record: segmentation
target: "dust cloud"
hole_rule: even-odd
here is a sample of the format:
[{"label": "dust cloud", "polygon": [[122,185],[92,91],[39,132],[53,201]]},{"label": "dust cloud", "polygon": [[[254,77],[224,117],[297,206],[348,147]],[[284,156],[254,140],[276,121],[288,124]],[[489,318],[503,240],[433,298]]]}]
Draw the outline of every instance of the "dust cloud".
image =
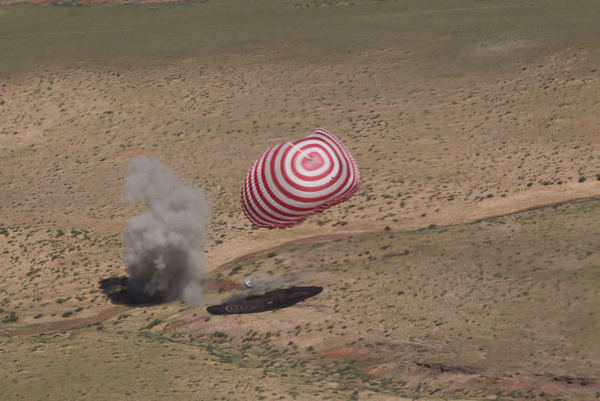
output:
[{"label": "dust cloud", "polygon": [[177,176],[157,159],[142,157],[132,160],[128,168],[124,188],[124,200],[129,203],[141,201],[147,206],[147,210],[129,220],[123,233],[123,241],[124,249],[123,258],[129,274],[128,287],[131,296],[138,302],[182,300],[189,305],[200,305],[202,291],[200,281],[204,274],[205,270],[202,248],[210,207],[205,195],[195,184],[182,184]]}]

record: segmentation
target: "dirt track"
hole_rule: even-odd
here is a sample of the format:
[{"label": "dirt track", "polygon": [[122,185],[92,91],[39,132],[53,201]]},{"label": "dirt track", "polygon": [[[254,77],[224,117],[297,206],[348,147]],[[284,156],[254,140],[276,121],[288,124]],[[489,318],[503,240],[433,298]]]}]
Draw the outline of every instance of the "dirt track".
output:
[{"label": "dirt track", "polygon": [[[94,400],[101,391],[109,400],[130,397],[159,401],[178,393],[179,398],[284,399],[485,399],[596,400],[600,358],[593,341],[598,330],[598,201],[554,207],[600,196],[598,160],[598,33],[594,0],[565,4],[533,0],[523,4],[422,1],[321,0],[270,1],[196,1],[183,4],[79,5],[97,0],[67,0],[57,5],[0,5],[0,194],[4,219],[0,224],[0,325],[2,349],[0,386],[8,398]],[[141,155],[158,158],[184,180],[199,185],[213,204],[206,233],[204,274],[214,278],[204,288],[206,303],[237,293],[245,273],[279,283],[289,280],[311,281],[324,287],[323,294],[296,307],[254,316],[215,318],[204,310],[173,303],[139,308],[109,304],[97,280],[124,274],[121,233],[127,221],[144,207],[123,204],[123,179],[130,160]],[[361,188],[351,200],[286,231],[257,230],[245,219],[239,207],[239,187],[249,166],[269,146],[308,135],[317,125],[333,132],[349,147],[361,170]],[[45,338],[28,336],[65,332]],[[301,268],[307,276],[291,278]]]},{"label": "dirt track", "polygon": [[[15,336],[32,336],[42,334],[51,334],[80,328],[105,321],[117,315],[136,307],[125,305],[115,305],[105,309],[95,315],[83,318],[67,319],[51,322],[24,325],[14,329],[5,330],[4,335]],[[370,232],[365,230],[363,231],[353,231],[346,233],[340,233],[319,235],[301,238],[294,240],[269,248],[253,252],[220,265],[215,273],[230,269],[237,265],[262,258],[272,252],[281,252],[300,245],[310,244],[318,242],[327,242],[347,238],[354,235]],[[502,214],[496,214],[478,219],[474,221],[487,221],[546,208],[555,207],[571,203],[580,202],[591,199],[598,199],[598,196],[587,196],[589,197],[577,198],[532,206],[520,210]],[[471,221],[445,225],[446,227],[472,223]],[[332,350],[332,355],[336,354]],[[441,373],[445,373],[442,368]]]},{"label": "dirt track", "polygon": [[115,305],[105,309],[95,315],[83,318],[67,319],[63,319],[59,321],[24,325],[13,329],[6,330],[2,335],[15,336],[34,336],[42,334],[52,334],[85,327],[97,323],[103,322],[119,314],[131,309],[131,307],[126,305]]}]

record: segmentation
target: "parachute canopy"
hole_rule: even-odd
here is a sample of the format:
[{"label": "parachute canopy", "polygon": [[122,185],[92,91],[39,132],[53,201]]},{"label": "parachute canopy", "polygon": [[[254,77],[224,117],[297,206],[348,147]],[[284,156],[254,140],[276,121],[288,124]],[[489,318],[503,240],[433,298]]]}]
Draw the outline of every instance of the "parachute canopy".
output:
[{"label": "parachute canopy", "polygon": [[244,212],[251,222],[260,227],[273,228],[283,228],[295,225],[312,215],[352,197],[358,188],[359,180],[359,170],[353,158],[341,142],[333,135],[322,129],[316,129],[312,134],[303,139],[269,148],[254,164],[249,170],[241,190],[241,202]]}]

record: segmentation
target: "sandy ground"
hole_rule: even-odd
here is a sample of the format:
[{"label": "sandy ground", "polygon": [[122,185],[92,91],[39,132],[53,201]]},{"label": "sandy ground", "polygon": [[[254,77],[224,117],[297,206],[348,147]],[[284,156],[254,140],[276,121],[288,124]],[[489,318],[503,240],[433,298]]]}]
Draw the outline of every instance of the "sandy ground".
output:
[{"label": "sandy ground", "polygon": [[[600,82],[591,72],[585,53],[566,50],[537,61],[534,69],[517,67],[501,79],[485,75],[448,79],[410,79],[396,72],[384,56],[379,64],[371,54],[363,65],[358,56],[338,66],[318,65],[262,64],[247,58],[244,63],[231,62],[216,71],[190,60],[156,70],[105,72],[81,68],[52,72],[38,78],[11,79],[4,83],[1,145],[7,156],[2,159],[4,208],[11,210],[11,222],[25,225],[34,218],[56,227],[89,227],[103,234],[118,234],[132,212],[121,203],[122,182],[128,161],[137,155],[157,156],[184,178],[206,190],[214,208],[208,251],[209,264],[225,263],[232,248],[243,254],[259,243],[290,240],[320,230],[330,231],[391,226],[394,230],[464,222],[542,204],[599,194],[596,117],[590,110],[596,108]],[[251,230],[238,205],[239,188],[248,167],[269,146],[306,135],[317,125],[330,130],[348,144],[361,170],[362,185],[355,199],[294,229],[277,232]]]},{"label": "sandy ground", "polygon": [[[76,360],[88,344],[105,340],[133,355],[142,343],[151,348],[164,342],[182,346],[162,359],[168,367],[193,355],[215,368],[210,379],[227,400],[251,390],[268,399],[285,398],[294,384],[305,380],[296,364],[308,364],[333,400],[341,394],[352,399],[410,399],[414,393],[429,399],[529,398],[564,397],[568,399],[594,399],[598,393],[598,368],[588,338],[598,319],[593,290],[583,285],[581,276],[594,283],[593,228],[582,229],[580,239],[573,221],[598,226],[597,208],[578,209],[600,196],[600,164],[598,47],[586,38],[558,44],[512,34],[480,36],[455,46],[451,35],[420,37],[417,31],[403,41],[369,44],[330,56],[304,59],[305,49],[321,49],[318,41],[270,43],[258,48],[242,43],[227,51],[177,58],[161,64],[128,63],[111,66],[87,62],[55,63],[4,76],[0,79],[0,275],[2,351],[22,355],[32,347],[30,337],[43,333],[57,336],[47,347],[50,356],[70,341]],[[175,303],[144,308],[112,305],[98,288],[98,279],[123,275],[121,234],[128,219],[143,208],[122,203],[123,180],[130,159],[142,155],[159,158],[187,182],[196,183],[211,199],[211,221],[205,236],[206,276],[240,282],[241,276],[229,273],[238,264],[261,275],[311,269],[303,280],[318,282],[336,293],[268,318],[210,320],[204,310]],[[459,251],[466,246],[474,256],[482,248],[482,266],[495,266],[493,241],[508,256],[518,247],[530,261],[551,265],[549,254],[526,253],[528,245],[501,240],[510,226],[533,244],[546,241],[572,257],[562,265],[580,273],[558,274],[578,295],[557,292],[559,301],[580,303],[591,317],[569,323],[581,332],[570,351],[568,336],[548,317],[548,336],[536,322],[538,341],[523,342],[539,353],[527,360],[502,341],[518,363],[512,366],[494,346],[492,326],[516,342],[519,336],[504,326],[518,307],[512,304],[494,319],[472,306],[467,283],[455,283],[466,304],[447,309],[434,301],[436,289],[394,319],[373,308],[393,280],[428,280],[423,288],[457,266],[440,267],[432,277],[426,268],[445,262],[446,251],[424,252],[439,237],[420,237],[425,229],[437,231],[467,270],[454,272],[468,283],[477,266]],[[361,185],[356,197],[288,230],[262,230],[251,227],[239,207],[239,190],[246,171],[268,146],[307,136],[315,126],[330,130],[348,146],[361,170]],[[546,317],[541,299],[551,295],[549,277],[535,276],[543,290],[521,276],[526,260],[515,260],[509,284],[487,269],[479,302],[507,302],[502,294],[533,293],[531,303]],[[247,356],[232,363],[223,361],[252,342],[254,330],[266,339]],[[228,369],[243,367],[235,392],[217,382]],[[413,10],[359,17],[361,24],[406,17]],[[261,368],[271,351],[290,383]],[[373,287],[352,277],[363,264],[373,264]],[[460,236],[481,219],[486,224],[485,238]],[[362,298],[365,305],[340,312],[339,297]],[[201,385],[186,376],[169,383],[183,392]],[[207,304],[228,295],[216,286],[206,290]],[[277,390],[268,396],[241,380]],[[589,364],[579,370],[569,364],[581,357]],[[528,333],[529,324],[514,318],[515,327]],[[458,316],[443,324],[436,311]],[[413,11],[422,16],[443,14],[444,10]],[[565,209],[571,220],[546,213]],[[274,346],[266,332],[281,332]],[[518,220],[521,214],[532,221],[525,229]],[[484,330],[467,322],[482,318]],[[395,323],[377,323],[379,314]],[[338,373],[328,382],[329,368]],[[370,387],[369,376],[379,381]]]}]

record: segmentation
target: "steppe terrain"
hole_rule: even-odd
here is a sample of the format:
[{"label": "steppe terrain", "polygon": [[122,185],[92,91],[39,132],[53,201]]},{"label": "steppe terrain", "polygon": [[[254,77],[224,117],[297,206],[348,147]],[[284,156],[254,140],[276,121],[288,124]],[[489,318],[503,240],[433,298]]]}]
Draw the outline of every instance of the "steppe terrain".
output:
[{"label": "steppe terrain", "polygon": [[[225,1],[166,4],[3,4],[0,11],[0,400],[258,400],[329,400],[480,399],[594,400],[600,397],[600,141],[600,5],[594,1],[325,1]],[[216,316],[179,302],[137,307],[110,302],[98,282],[124,275],[121,234],[128,220],[144,208],[123,203],[123,182],[130,159],[141,155],[159,158],[182,178],[203,188],[211,202],[211,222],[206,234],[205,304],[215,303],[237,292],[246,273],[274,286],[300,284],[324,286],[322,294],[290,308],[258,315]],[[239,206],[239,189],[249,166],[267,147],[308,135],[316,126],[329,130],[346,144],[360,167],[361,185],[355,197],[288,230],[265,230],[250,226]]]}]

